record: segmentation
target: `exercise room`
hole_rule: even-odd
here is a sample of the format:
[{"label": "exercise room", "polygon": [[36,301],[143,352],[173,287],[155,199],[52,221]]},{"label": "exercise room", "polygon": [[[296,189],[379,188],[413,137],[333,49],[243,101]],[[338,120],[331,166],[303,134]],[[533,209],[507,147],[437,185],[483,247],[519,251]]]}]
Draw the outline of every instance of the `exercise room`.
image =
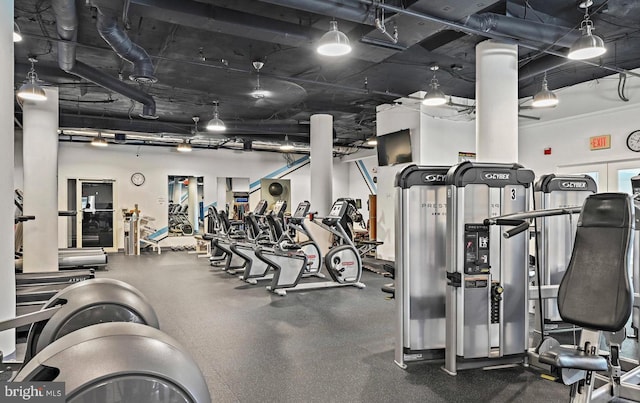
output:
[{"label": "exercise room", "polygon": [[485,2],[370,0],[223,0],[143,1],[12,0],[1,4],[0,28],[0,122],[3,134],[0,154],[0,228],[8,234],[0,246],[0,318],[0,402],[138,403],[283,402],[640,402],[640,235],[636,232],[640,211],[640,77],[639,4],[620,0],[490,0]]}]

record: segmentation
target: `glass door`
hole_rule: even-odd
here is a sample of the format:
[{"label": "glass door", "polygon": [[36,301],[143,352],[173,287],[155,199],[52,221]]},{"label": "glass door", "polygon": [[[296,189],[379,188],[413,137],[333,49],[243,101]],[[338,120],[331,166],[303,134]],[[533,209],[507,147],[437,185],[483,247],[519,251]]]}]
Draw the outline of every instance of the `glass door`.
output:
[{"label": "glass door", "polygon": [[115,239],[114,188],[114,182],[110,180],[78,180],[79,190],[76,194],[76,204],[79,208],[77,218],[77,228],[76,230],[78,247],[102,247],[108,252],[113,252],[117,251]]},{"label": "glass door", "polygon": [[629,194],[633,194],[632,191],[630,178],[639,174],[640,174],[640,161],[636,160],[631,161],[608,163],[609,183],[609,191],[614,192],[624,192]]},{"label": "glass door", "polygon": [[640,174],[640,161],[636,160],[630,160],[628,161],[623,161],[604,163],[567,166],[558,166],[557,172],[565,174],[587,174],[593,177],[598,186],[598,192],[624,192],[632,194],[630,178]]}]

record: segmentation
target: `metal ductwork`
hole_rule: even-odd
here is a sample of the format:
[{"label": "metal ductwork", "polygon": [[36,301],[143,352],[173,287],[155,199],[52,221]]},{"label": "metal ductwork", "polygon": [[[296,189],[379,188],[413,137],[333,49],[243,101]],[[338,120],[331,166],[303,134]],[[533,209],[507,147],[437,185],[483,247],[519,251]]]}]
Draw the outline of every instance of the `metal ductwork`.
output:
[{"label": "metal ductwork", "polygon": [[297,24],[262,16],[258,16],[193,0],[130,0],[131,7],[129,12],[138,13],[149,18],[190,27],[263,41],[283,44],[289,46],[304,46],[313,40],[316,36],[320,36],[323,32]]},{"label": "metal ductwork", "polygon": [[98,12],[96,25],[100,35],[121,58],[133,64],[134,67],[130,79],[137,82],[144,83],[154,83],[158,80],[154,75],[154,67],[150,57],[146,51],[140,46],[134,43],[123,30],[119,27],[116,12],[105,7],[101,7],[93,2]]},{"label": "metal ductwork", "polygon": [[119,93],[129,98],[137,101],[143,104],[143,111],[141,117],[149,119],[157,119],[155,101],[151,95],[136,88],[130,86],[113,77],[112,77],[97,69],[76,60],[76,47],[75,43],[77,35],[78,23],[75,0],[52,0],[52,8],[56,19],[57,31],[59,38],[69,42],[58,42],[58,64],[61,69],[66,72],[89,81],[114,92]]},{"label": "metal ductwork", "polygon": [[361,24],[371,25],[375,25],[375,13],[370,7],[360,3],[356,3],[339,0],[261,0],[264,2],[284,7],[296,9],[321,15],[327,15],[336,18]]},{"label": "metal ductwork", "polygon": [[506,16],[492,13],[485,13],[470,15],[465,22],[466,26],[485,33],[492,33],[511,38],[527,41],[541,42],[550,45],[556,45],[564,47],[569,47],[581,36],[580,32],[569,28],[516,18]]}]

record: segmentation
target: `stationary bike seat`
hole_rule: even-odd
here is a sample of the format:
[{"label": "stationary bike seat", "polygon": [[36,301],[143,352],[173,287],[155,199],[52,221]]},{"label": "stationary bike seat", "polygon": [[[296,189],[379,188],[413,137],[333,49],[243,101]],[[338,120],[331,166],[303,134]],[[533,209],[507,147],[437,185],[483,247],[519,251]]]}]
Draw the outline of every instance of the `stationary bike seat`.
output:
[{"label": "stationary bike seat", "polygon": [[293,242],[284,241],[280,243],[280,247],[285,250],[294,250],[299,249],[302,247],[298,244]]}]

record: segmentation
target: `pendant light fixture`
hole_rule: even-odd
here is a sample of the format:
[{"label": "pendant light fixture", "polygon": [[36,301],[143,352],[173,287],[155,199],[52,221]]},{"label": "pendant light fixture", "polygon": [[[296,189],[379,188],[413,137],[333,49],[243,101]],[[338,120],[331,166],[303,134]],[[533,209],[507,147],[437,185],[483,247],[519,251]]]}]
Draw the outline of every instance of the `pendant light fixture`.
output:
[{"label": "pendant light fixture", "polygon": [[14,21],[13,41],[14,42],[19,42],[23,40],[20,29],[17,23]]},{"label": "pendant light fixture", "polygon": [[336,56],[342,56],[350,53],[352,49],[348,38],[345,34],[338,30],[337,20],[332,20],[330,23],[330,30],[321,37],[317,48],[317,52],[322,55],[335,57]]},{"label": "pendant light fixture", "polygon": [[269,91],[262,89],[260,83],[260,70],[265,65],[263,61],[256,60],[251,63],[256,71],[256,85],[251,93],[251,96],[256,99],[261,99],[269,96],[270,95]]},{"label": "pendant light fixture", "polygon": [[35,71],[34,65],[38,60],[34,58],[28,58],[31,63],[31,68],[27,75],[25,83],[22,85],[18,91],[17,96],[23,100],[42,101],[47,100],[46,94],[44,90],[38,83],[38,77]]},{"label": "pendant light fixture", "polygon": [[183,143],[180,143],[177,147],[177,151],[180,152],[191,152],[192,150],[192,146],[188,143],[189,142],[185,139]]},{"label": "pendant light fixture", "polygon": [[98,132],[98,136],[93,138],[91,142],[91,145],[97,147],[106,147],[108,146],[108,142],[102,137],[101,132]]},{"label": "pendant light fixture", "polygon": [[206,129],[210,131],[214,131],[221,132],[226,130],[226,126],[224,122],[220,119],[219,120],[218,107],[218,101],[215,101],[214,116],[207,124]]},{"label": "pendant light fixture", "polygon": [[440,68],[436,65],[434,65],[429,68],[433,72],[433,76],[430,82],[430,88],[427,92],[422,102],[426,106],[436,106],[443,105],[447,102],[445,94],[439,89],[439,83],[436,77],[436,71]]},{"label": "pendant light fixture", "polygon": [[532,107],[538,108],[549,107],[555,107],[559,102],[558,98],[553,92],[548,89],[547,74],[545,71],[543,79],[541,90],[535,94],[533,98]]},{"label": "pendant light fixture", "polygon": [[585,60],[594,58],[600,56],[606,52],[603,40],[598,36],[592,34],[594,27],[593,22],[589,19],[588,8],[589,3],[585,3],[585,13],[583,21],[582,20],[580,28],[584,34],[573,43],[567,56],[570,60]]},{"label": "pendant light fixture", "polygon": [[294,149],[295,148],[294,145],[289,142],[288,137],[289,136],[285,135],[285,143],[284,143],[280,146],[280,150],[285,151],[290,151]]}]

